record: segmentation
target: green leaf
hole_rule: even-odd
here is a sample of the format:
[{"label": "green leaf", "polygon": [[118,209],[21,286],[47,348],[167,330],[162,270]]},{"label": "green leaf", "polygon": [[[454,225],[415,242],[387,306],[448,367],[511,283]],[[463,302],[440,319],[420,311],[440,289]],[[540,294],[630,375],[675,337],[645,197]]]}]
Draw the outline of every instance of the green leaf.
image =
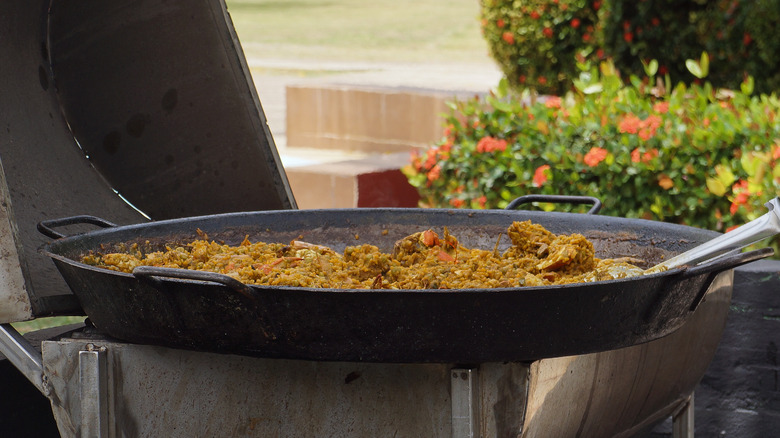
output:
[{"label": "green leaf", "polygon": [[740,85],[740,88],[743,94],[748,95],[748,96],[752,94],[754,90],[754,79],[752,76],[748,76]]},{"label": "green leaf", "polygon": [[657,60],[653,59],[648,62],[643,61],[642,59],[642,65],[643,63],[644,70],[647,76],[652,77],[657,73],[658,69],[658,64]]},{"label": "green leaf", "polygon": [[727,188],[719,179],[713,178],[706,178],[706,185],[708,189],[713,195],[718,196],[723,196],[726,194]]},{"label": "green leaf", "polygon": [[704,51],[701,56],[699,63],[701,70],[703,76],[701,78],[708,76],[709,68],[709,59],[708,55],[706,51]]},{"label": "green leaf", "polygon": [[506,78],[507,77],[502,77],[499,82],[496,88],[495,93],[496,93],[496,97],[501,98],[506,97],[508,93],[509,88],[509,84]]},{"label": "green leaf", "polygon": [[507,101],[501,100],[491,96],[487,96],[486,100],[491,106],[497,110],[504,112],[513,112],[514,108],[512,103]]},{"label": "green leaf", "polygon": [[764,164],[760,158],[755,154],[751,153],[747,153],[742,155],[740,161],[743,168],[747,174],[752,176],[758,173],[759,167]]},{"label": "green leaf", "polygon": [[694,60],[688,59],[685,63],[686,67],[691,74],[700,79],[704,78],[703,72],[701,67],[699,63],[698,62]]},{"label": "green leaf", "polygon": [[603,85],[600,83],[596,83],[594,84],[589,85],[580,91],[584,92],[583,93],[583,94],[588,95],[592,94],[601,93],[604,89]]}]

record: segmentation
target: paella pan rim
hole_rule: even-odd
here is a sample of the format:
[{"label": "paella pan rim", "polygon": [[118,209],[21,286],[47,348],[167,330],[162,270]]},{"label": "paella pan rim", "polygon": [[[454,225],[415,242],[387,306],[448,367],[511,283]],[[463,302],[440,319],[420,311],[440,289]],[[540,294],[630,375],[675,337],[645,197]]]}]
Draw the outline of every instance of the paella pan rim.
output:
[{"label": "paella pan rim", "polygon": [[[692,315],[691,303],[715,279],[711,274],[690,276],[691,270],[673,270],[619,280],[537,287],[441,290],[337,289],[214,284],[208,281],[162,277],[148,278],[91,266],[72,260],[88,249],[150,237],[156,242],[171,236],[183,239],[199,226],[213,238],[243,239],[245,229],[257,230],[263,236],[282,236],[276,232],[264,235],[266,224],[294,236],[302,226],[315,231],[308,234],[335,240],[357,229],[364,242],[385,238],[390,244],[402,231],[414,232],[447,224],[465,247],[474,242],[495,242],[493,231],[507,228],[515,220],[532,220],[561,235],[561,229],[607,235],[614,231],[627,234],[628,239],[600,242],[630,247],[657,244],[666,252],[678,252],[719,235],[714,232],[658,222],[568,213],[410,209],[356,209],[233,213],[110,228],[59,239],[40,249],[51,257],[97,327],[110,336],[132,342],[254,356],[313,360],[411,363],[452,362],[471,363],[519,361],[604,351],[651,341],[677,330]],[[227,230],[220,236],[211,229]],[[321,245],[331,242],[310,240]],[[387,223],[388,235],[381,233]]]}]

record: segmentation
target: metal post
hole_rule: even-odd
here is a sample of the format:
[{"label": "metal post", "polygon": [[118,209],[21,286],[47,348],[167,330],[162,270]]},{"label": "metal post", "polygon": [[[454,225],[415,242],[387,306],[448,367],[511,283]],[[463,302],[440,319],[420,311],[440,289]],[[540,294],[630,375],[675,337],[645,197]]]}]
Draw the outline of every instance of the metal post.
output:
[{"label": "metal post", "polygon": [[43,394],[48,396],[48,392],[44,384],[43,375],[42,355],[16,330],[9,324],[0,324],[0,352]]},{"label": "metal post", "polygon": [[479,430],[480,400],[478,380],[478,373],[476,369],[452,369],[451,374],[452,425],[452,438],[475,438],[479,436]]},{"label": "metal post", "polygon": [[79,351],[79,379],[81,414],[81,437],[108,437],[108,405],[106,363],[106,348],[99,348],[89,343],[87,351]]},{"label": "metal post", "polygon": [[694,438],[694,395],[692,393],[687,403],[678,411],[673,416],[673,438]]}]

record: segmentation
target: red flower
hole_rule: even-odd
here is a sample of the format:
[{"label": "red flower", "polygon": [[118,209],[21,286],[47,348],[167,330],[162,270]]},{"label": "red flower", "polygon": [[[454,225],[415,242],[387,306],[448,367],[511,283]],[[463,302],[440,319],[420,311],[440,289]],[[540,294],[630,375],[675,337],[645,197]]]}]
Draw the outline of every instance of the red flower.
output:
[{"label": "red flower", "polygon": [[440,176],[441,171],[441,167],[437,164],[428,172],[427,177],[428,181],[433,181],[437,180]]},{"label": "red flower", "polygon": [[597,1],[599,0],[593,2],[593,9],[597,11],[600,7],[601,5],[601,1]]},{"label": "red flower", "polygon": [[745,180],[740,180],[732,185],[732,192],[736,195],[731,204],[730,208],[730,212],[733,216],[736,213],[741,205],[744,205],[748,203],[750,193],[748,190],[748,182]]},{"label": "red flower", "polygon": [[657,17],[655,17],[651,19],[651,24],[654,26],[659,26],[660,24],[660,19]]},{"label": "red flower", "polygon": [[608,150],[598,147],[592,147],[586,154],[584,157],[584,163],[590,167],[594,167],[604,160],[608,154]]},{"label": "red flower", "polygon": [[743,38],[743,43],[746,47],[748,45],[752,42],[752,38],[750,34],[746,32],[745,31]]},{"label": "red flower", "polygon": [[658,150],[654,148],[642,154],[638,147],[631,152],[631,158],[632,162],[637,163],[641,162],[646,163],[650,162],[654,158],[658,156]]},{"label": "red flower", "polygon": [[545,107],[553,109],[557,109],[561,108],[562,99],[558,96],[550,96],[545,102]]},{"label": "red flower", "polygon": [[513,34],[510,32],[504,32],[502,35],[502,39],[508,44],[512,45],[515,43],[515,39]]},{"label": "red flower", "polygon": [[549,165],[543,165],[538,167],[535,171],[533,179],[533,185],[536,187],[541,187],[548,179],[548,175],[550,167]]},{"label": "red flower", "polygon": [[537,81],[540,85],[545,85],[547,82],[547,78],[543,76],[542,76],[538,78]]},{"label": "red flower", "polygon": [[419,172],[422,168],[422,165],[418,150],[413,150],[410,155],[410,160],[414,166],[415,170]]},{"label": "red flower", "polygon": [[502,152],[506,150],[507,146],[507,141],[503,139],[496,139],[489,136],[481,138],[476,147],[476,152],[482,153],[498,151]]},{"label": "red flower", "polygon": [[653,110],[658,113],[660,114],[664,114],[668,112],[669,106],[669,102],[663,101],[665,102],[658,102],[653,106]]},{"label": "red flower", "polygon": [[449,203],[456,208],[460,208],[464,203],[465,202],[461,199],[454,198],[450,200]]},{"label": "red flower", "polygon": [[664,174],[663,174],[659,176],[658,183],[659,186],[666,190],[668,190],[674,187],[674,181],[668,176]]},{"label": "red flower", "polygon": [[532,19],[537,20],[540,18],[540,14],[536,11],[534,11],[530,14]]},{"label": "red flower", "polygon": [[485,197],[484,195],[480,197],[475,199],[475,201],[479,204],[480,208],[485,208],[485,207],[487,200],[486,195]]},{"label": "red flower", "polygon": [[426,160],[424,164],[423,163],[423,168],[430,169],[437,163],[438,159],[438,149],[434,147],[427,150],[426,155]]},{"label": "red flower", "polygon": [[656,130],[661,126],[662,122],[662,118],[657,115],[653,114],[649,116],[648,117],[648,118],[643,121],[644,127],[650,128],[650,129],[654,131]]},{"label": "red flower", "polygon": [[444,131],[444,135],[446,138],[450,138],[455,131],[455,128],[453,124],[449,124],[445,127]]},{"label": "red flower", "polygon": [[732,189],[735,192],[744,191],[742,190],[747,190],[748,186],[748,182],[745,180],[740,180],[733,184]]},{"label": "red flower", "polygon": [[661,124],[662,120],[660,116],[656,115],[649,115],[648,118],[640,122],[638,135],[642,140],[646,141],[653,137],[656,131]]},{"label": "red flower", "polygon": [[633,40],[634,35],[630,32],[625,32],[623,38],[624,36],[624,40],[628,43],[631,43]]},{"label": "red flower", "polygon": [[621,120],[618,126],[619,132],[624,133],[632,134],[636,134],[638,131],[641,123],[641,119],[633,114],[628,114]]},{"label": "red flower", "polygon": [[588,33],[585,34],[584,33],[582,38],[584,42],[588,43],[592,39],[592,35]]},{"label": "red flower", "polygon": [[571,20],[571,26],[576,29],[577,28],[579,27],[581,23],[579,19],[577,18],[575,18]]},{"label": "red flower", "polygon": [[547,27],[546,26],[543,30],[544,37],[551,38],[553,37],[553,31],[551,28]]},{"label": "red flower", "polygon": [[505,22],[504,20],[499,18],[496,22],[497,27],[499,28],[503,28],[505,26]]}]

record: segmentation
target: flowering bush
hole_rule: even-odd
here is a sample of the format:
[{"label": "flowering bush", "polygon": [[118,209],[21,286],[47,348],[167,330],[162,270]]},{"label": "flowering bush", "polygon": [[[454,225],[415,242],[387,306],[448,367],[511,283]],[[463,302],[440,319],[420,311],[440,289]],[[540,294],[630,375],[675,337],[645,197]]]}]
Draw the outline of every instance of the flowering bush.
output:
[{"label": "flowering bush", "polygon": [[743,1],[735,0],[647,0],[639,2],[631,2],[610,0],[606,2],[606,13],[601,16],[604,49],[624,73],[640,74],[642,70],[641,59],[657,59],[660,64],[659,69],[661,74],[669,73],[673,81],[693,79],[685,67],[685,60],[696,56],[704,50],[711,55],[714,67],[707,77],[710,82],[718,86],[736,88],[743,79],[743,73],[754,76],[756,91],[768,93],[780,89],[780,67],[777,55],[780,50],[780,37],[776,31],[776,24],[780,19],[780,0]]},{"label": "flowering bush", "polygon": [[597,14],[602,0],[527,0],[520,2],[509,0],[482,0],[481,22],[483,34],[488,42],[491,54],[513,86],[529,86],[543,93],[560,94],[571,88],[570,78],[577,75],[575,55],[585,48],[600,41]]},{"label": "flowering bush", "polygon": [[705,51],[711,54],[714,67],[707,78],[716,86],[736,88],[747,73],[754,78],[756,91],[769,93],[780,88],[780,36],[775,29],[780,19],[780,0],[743,1],[735,0],[644,0],[640,1],[598,0],[481,0],[482,30],[492,56],[500,66],[511,86],[515,88],[531,87],[544,94],[563,94],[572,88],[571,80],[577,76],[577,63],[611,58],[624,76],[642,74],[644,61],[658,59],[660,75],[669,74],[674,82],[696,80],[685,67],[685,61]]},{"label": "flowering bush", "polygon": [[[647,63],[647,78],[632,76],[624,84],[611,62],[603,62],[598,68],[585,65],[575,84],[577,90],[564,96],[533,100],[533,92],[512,92],[504,79],[490,95],[452,103],[443,139],[423,154],[415,154],[404,171],[421,195],[423,205],[433,207],[504,208],[512,198],[525,194],[590,195],[602,199],[607,214],[664,221],[723,231],[766,213],[763,203],[780,193],[780,100],[774,95],[753,96],[749,79],[736,90],[715,90],[709,83],[687,86],[682,83],[672,88],[667,75],[664,81],[656,76],[658,65],[655,61]],[[706,70],[707,55],[700,60],[688,62],[692,69]]]}]

